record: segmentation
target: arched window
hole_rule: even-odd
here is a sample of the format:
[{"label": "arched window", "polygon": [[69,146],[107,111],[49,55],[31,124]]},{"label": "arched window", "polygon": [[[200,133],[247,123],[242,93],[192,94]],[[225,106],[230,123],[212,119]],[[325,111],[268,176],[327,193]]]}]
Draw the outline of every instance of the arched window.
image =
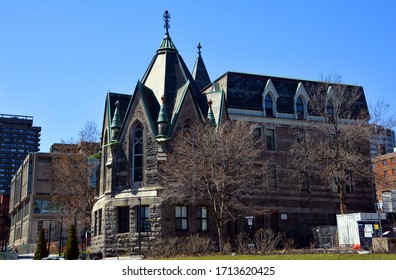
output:
[{"label": "arched window", "polygon": [[143,130],[142,126],[139,124],[134,127],[132,135],[132,157],[131,155],[132,163],[133,182],[141,182],[143,177]]},{"label": "arched window", "polygon": [[274,116],[273,103],[273,102],[272,98],[270,94],[267,94],[265,98],[265,115],[268,116]]},{"label": "arched window", "polygon": [[304,105],[303,101],[301,97],[298,97],[296,101],[296,108],[297,118],[300,119],[304,119]]}]

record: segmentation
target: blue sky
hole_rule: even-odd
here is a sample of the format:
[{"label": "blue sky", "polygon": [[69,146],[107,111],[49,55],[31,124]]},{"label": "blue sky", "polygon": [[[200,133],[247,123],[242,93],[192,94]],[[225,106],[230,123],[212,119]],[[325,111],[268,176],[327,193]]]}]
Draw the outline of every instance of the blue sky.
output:
[{"label": "blue sky", "polygon": [[343,83],[363,85],[368,103],[383,100],[391,106],[393,111],[396,106],[393,81],[396,77],[396,1],[384,0],[376,4],[372,1],[355,0],[309,1],[305,0],[293,1],[266,0],[248,1],[192,1],[52,0],[0,0],[0,113],[34,116],[34,125],[42,127],[41,151],[47,152],[52,144],[64,139],[77,138],[78,132],[87,121],[93,121],[102,126],[105,96],[108,91],[131,94],[137,82],[143,75],[162,40],[164,33],[162,14],[168,9],[171,15],[170,36],[191,71],[197,56],[197,44],[201,42],[203,57],[211,79],[215,79],[227,71],[234,71],[311,80],[317,80],[334,73],[341,75]]}]

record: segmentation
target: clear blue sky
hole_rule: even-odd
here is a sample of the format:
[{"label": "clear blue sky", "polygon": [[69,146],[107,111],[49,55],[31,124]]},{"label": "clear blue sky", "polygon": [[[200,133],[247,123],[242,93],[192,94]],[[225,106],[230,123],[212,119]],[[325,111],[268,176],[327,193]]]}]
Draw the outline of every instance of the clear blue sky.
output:
[{"label": "clear blue sky", "polygon": [[94,121],[102,127],[105,96],[108,91],[131,94],[137,82],[143,75],[162,40],[164,33],[162,14],[168,9],[171,15],[170,36],[191,71],[196,58],[198,41],[203,46],[202,54],[211,79],[215,79],[227,71],[235,71],[311,80],[317,80],[334,73],[340,74],[344,83],[362,85],[365,91],[367,100],[371,102],[381,99],[396,109],[395,91],[396,69],[396,1],[386,0],[377,2],[358,0],[309,1],[305,0],[273,1],[260,0],[254,1],[193,1],[67,0],[0,0],[0,113],[34,116],[34,125],[42,127],[41,151],[47,152],[52,144],[64,139],[77,138],[78,132],[87,121]]}]

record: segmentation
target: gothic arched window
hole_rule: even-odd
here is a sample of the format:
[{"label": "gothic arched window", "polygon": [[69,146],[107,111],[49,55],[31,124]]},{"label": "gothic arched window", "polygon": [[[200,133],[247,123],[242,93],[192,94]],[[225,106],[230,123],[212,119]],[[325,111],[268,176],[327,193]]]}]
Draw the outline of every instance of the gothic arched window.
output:
[{"label": "gothic arched window", "polygon": [[132,176],[134,182],[141,182],[143,177],[143,130],[142,125],[138,124],[134,127],[132,135],[132,157],[131,155],[132,163]]},{"label": "gothic arched window", "polygon": [[270,94],[267,94],[265,98],[265,115],[268,116],[274,116],[273,100]]},{"label": "gothic arched window", "polygon": [[296,101],[296,108],[297,118],[300,119],[304,119],[304,105],[303,101],[301,97],[298,97]]}]

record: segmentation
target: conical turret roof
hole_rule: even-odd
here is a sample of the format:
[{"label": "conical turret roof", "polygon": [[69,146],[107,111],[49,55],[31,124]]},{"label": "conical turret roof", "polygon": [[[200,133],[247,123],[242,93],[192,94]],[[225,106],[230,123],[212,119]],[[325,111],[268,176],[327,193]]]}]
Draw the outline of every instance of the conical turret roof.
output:
[{"label": "conical turret roof", "polygon": [[192,72],[192,76],[194,79],[199,89],[200,90],[201,90],[205,87],[211,83],[208,73],[201,55],[201,44],[199,43],[197,47],[198,49],[198,55]]},{"label": "conical turret roof", "polygon": [[[207,103],[196,84],[183,59],[177,50],[169,34],[169,14],[165,12],[164,16],[166,32],[164,37],[141,81],[144,86],[148,88],[153,92],[158,104],[162,104],[161,100],[164,95],[166,114],[171,124],[174,120],[176,110],[180,104],[176,103],[183,99],[179,96],[185,92],[184,87],[188,85],[193,96],[199,104],[205,104],[203,107],[206,112]],[[203,115],[199,106],[197,104],[197,109],[202,119],[203,119]],[[156,121],[157,115],[152,117]]]}]

